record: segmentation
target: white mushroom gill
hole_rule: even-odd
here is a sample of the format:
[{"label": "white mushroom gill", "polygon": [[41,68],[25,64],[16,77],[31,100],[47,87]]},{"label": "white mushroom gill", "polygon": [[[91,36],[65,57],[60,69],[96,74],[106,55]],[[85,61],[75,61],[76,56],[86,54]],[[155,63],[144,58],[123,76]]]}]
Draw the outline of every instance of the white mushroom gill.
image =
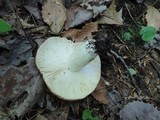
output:
[{"label": "white mushroom gill", "polygon": [[67,68],[74,72],[79,71],[81,69],[91,61],[97,56],[96,51],[95,44],[95,40],[89,40],[89,41],[77,43],[75,43],[75,46],[73,52],[70,57],[69,62],[69,66],[68,64],[69,68]]},{"label": "white mushroom gill", "polygon": [[89,95],[92,91],[93,92],[97,85],[100,79],[101,67],[100,59],[98,55],[97,56],[95,46],[95,42],[94,40],[90,40],[85,42],[74,43],[70,41],[65,38],[55,37],[51,37],[46,40],[39,48],[36,55],[36,64],[41,73],[46,84],[50,91],[54,94],[60,98],[67,100],[75,100],[82,99]]}]

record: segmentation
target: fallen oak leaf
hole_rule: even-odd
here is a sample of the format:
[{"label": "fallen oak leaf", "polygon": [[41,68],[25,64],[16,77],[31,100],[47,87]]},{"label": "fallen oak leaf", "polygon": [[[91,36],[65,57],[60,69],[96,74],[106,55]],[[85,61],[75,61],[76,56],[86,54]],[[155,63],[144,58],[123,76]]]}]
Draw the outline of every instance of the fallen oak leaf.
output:
[{"label": "fallen oak leaf", "polygon": [[160,26],[160,12],[155,8],[151,6],[148,6],[147,11],[146,17],[147,25],[148,26],[152,26],[156,28],[156,30],[158,30]]},{"label": "fallen oak leaf", "polygon": [[115,4],[115,0],[113,0],[113,1],[109,8],[105,11],[103,15],[104,15],[99,21],[98,19],[98,23],[101,24],[110,24],[123,25],[122,13],[122,9],[117,12],[115,8],[116,8]]},{"label": "fallen oak leaf", "polygon": [[91,95],[98,101],[103,104],[108,104],[107,92],[105,84],[105,80],[101,77],[99,84],[98,84],[96,89],[95,90]]},{"label": "fallen oak leaf", "polygon": [[58,34],[62,28],[64,24],[64,23],[66,20],[66,12],[65,8],[62,3],[61,0],[47,0],[42,8],[42,16],[44,20],[50,27],[52,31],[56,34]]},{"label": "fallen oak leaf", "polygon": [[92,34],[90,33],[95,32],[98,30],[98,26],[96,22],[91,22],[82,27],[82,29],[71,29],[67,31],[66,31],[61,35],[64,37],[68,38],[72,38],[74,41],[79,42],[80,42],[86,39],[86,38],[90,39],[88,38],[92,38]]}]

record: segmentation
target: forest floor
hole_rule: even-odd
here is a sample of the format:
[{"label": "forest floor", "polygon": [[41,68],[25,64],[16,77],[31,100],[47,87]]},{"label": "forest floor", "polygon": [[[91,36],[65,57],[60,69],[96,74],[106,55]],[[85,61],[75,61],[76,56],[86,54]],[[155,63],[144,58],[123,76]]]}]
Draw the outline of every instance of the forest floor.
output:
[{"label": "forest floor", "polygon": [[[67,15],[64,17],[63,9],[58,8],[60,13],[52,13],[55,9],[51,9],[45,10],[47,4],[42,0],[36,0],[20,1],[16,0],[12,1],[8,0],[6,1],[0,0],[0,17],[12,26],[12,30],[8,32],[0,33],[0,92],[0,119],[13,120],[11,119],[34,120],[121,120],[151,120],[152,117],[155,120],[160,120],[160,92],[160,36],[158,28],[152,40],[144,40],[140,32],[143,27],[150,26],[148,21],[150,21],[159,28],[160,27],[160,23],[155,23],[155,21],[160,21],[160,14],[155,9],[159,10],[160,6],[160,2],[157,0],[133,0],[116,0],[114,4],[111,3],[114,1],[104,0],[90,0],[90,2],[68,0],[62,0],[62,3],[57,5],[62,4]],[[38,48],[45,40],[52,36],[62,36],[75,41],[76,42],[82,41],[86,38],[94,38],[96,41],[97,53],[99,54],[101,61],[101,79],[99,84],[96,89],[92,94],[81,100],[75,101],[66,101],[59,98],[52,94],[44,83],[40,73],[36,67],[34,59]],[[112,14],[113,18],[102,23],[101,18],[106,15],[104,11],[108,11]],[[47,16],[46,11],[51,11],[51,15],[54,15],[52,19],[57,21],[46,22]],[[149,6],[154,8],[153,15],[149,18],[145,17],[150,13],[147,10]],[[74,15],[81,10],[85,20],[81,22],[81,14],[76,18]],[[75,21],[63,22],[63,21],[69,21],[69,17],[73,17]],[[94,4],[101,7],[99,9],[93,8]],[[108,9],[111,5],[116,6],[116,11],[114,11],[114,7]],[[107,6],[106,10],[100,10],[104,8],[101,5]],[[61,0],[53,0],[55,3]],[[89,10],[89,12],[83,11],[84,9]],[[60,25],[61,19],[64,24]],[[93,14],[88,13],[92,10]],[[99,10],[102,12],[95,13]],[[117,11],[121,11],[122,8],[122,13],[118,12]],[[148,31],[147,35],[152,31]]]}]

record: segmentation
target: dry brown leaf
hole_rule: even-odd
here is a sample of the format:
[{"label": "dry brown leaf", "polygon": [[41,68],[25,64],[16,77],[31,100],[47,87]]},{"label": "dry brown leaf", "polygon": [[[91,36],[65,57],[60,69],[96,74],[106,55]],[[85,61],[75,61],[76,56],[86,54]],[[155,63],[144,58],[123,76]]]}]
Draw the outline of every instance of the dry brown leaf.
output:
[{"label": "dry brown leaf", "polygon": [[47,0],[47,3],[46,1],[42,9],[42,16],[45,22],[49,25],[51,29],[55,34],[59,33],[63,26],[65,21],[66,21],[66,12],[65,8],[62,3],[61,0]]},{"label": "dry brown leaf", "polygon": [[103,104],[108,104],[107,92],[105,84],[105,81],[102,77],[97,87],[93,93],[91,95],[98,101]]},{"label": "dry brown leaf", "polygon": [[100,24],[112,24],[123,25],[122,12],[122,8],[121,10],[117,12],[116,9],[115,0],[113,0],[113,1],[109,8],[105,11],[104,16],[97,22]]},{"label": "dry brown leaf", "polygon": [[155,8],[151,6],[148,6],[147,12],[146,16],[147,26],[152,26],[156,28],[158,30],[160,26],[160,12]]},{"label": "dry brown leaf", "polygon": [[98,30],[98,26],[96,22],[91,22],[87,24],[81,29],[71,29],[67,31],[66,30],[63,34],[64,37],[71,38],[75,41],[78,42],[82,41],[87,38],[90,39],[88,38],[92,38],[92,34],[90,33],[95,32]]}]

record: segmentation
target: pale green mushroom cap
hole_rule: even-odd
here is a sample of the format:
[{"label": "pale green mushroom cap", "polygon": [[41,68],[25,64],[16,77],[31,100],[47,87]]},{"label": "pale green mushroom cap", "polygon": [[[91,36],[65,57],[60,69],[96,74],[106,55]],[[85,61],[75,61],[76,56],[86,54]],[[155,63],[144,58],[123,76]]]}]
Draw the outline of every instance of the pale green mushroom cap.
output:
[{"label": "pale green mushroom cap", "polygon": [[65,38],[56,37],[52,37],[48,39],[39,47],[39,48],[36,55],[36,64],[38,68],[43,76],[43,78],[47,86],[52,93],[61,98],[67,100],[76,100],[85,98],[87,96],[94,91],[100,79],[101,69],[101,65],[99,56],[95,53],[95,48],[94,44],[91,43],[93,42],[83,42],[75,43]]}]

